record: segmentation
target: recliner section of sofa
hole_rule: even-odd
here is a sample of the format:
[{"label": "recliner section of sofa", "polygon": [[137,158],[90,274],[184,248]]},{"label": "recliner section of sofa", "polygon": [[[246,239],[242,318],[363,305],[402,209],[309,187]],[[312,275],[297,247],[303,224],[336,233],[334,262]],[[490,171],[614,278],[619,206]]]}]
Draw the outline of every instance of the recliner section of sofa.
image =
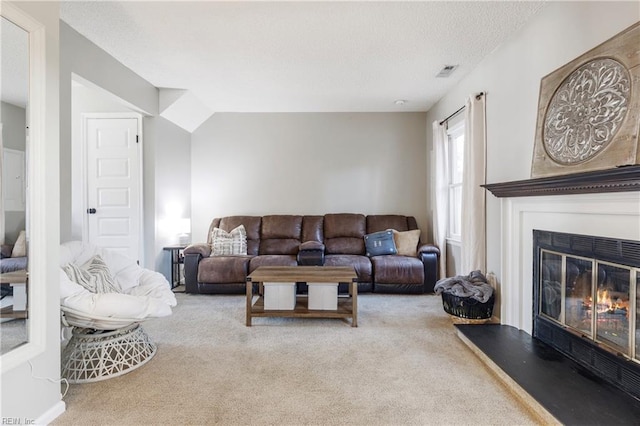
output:
[{"label": "recliner section of sofa", "polygon": [[[185,249],[185,285],[187,293],[233,293],[240,294],[246,291],[245,277],[260,266],[292,266],[305,264],[304,259],[311,259],[311,250],[316,250],[311,261],[317,263],[321,257],[325,266],[353,266],[358,276],[358,292],[400,293],[431,293],[437,280],[439,251],[436,246],[429,244],[416,246],[416,256],[392,255],[369,257],[365,255],[364,235],[392,228],[400,232],[418,229],[415,217],[398,215],[366,215],[350,213],[320,215],[304,215],[232,216],[214,219],[210,226],[206,243],[191,245]],[[242,224],[247,231],[247,255],[211,256],[211,233],[215,226],[228,232]],[[338,291],[347,292],[346,286]]]}]

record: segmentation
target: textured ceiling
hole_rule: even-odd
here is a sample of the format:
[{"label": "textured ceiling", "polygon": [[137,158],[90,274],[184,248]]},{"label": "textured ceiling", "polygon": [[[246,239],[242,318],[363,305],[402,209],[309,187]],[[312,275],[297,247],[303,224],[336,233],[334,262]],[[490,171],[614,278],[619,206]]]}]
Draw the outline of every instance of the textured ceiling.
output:
[{"label": "textured ceiling", "polygon": [[[543,6],[542,2],[517,1],[425,2],[161,2],[74,1],[61,3],[61,19],[156,87],[188,90],[213,112],[335,112],[358,111],[426,111],[488,54],[507,39]],[[448,79],[434,77],[446,63],[460,66]],[[403,106],[394,104],[397,99],[408,100]]]}]

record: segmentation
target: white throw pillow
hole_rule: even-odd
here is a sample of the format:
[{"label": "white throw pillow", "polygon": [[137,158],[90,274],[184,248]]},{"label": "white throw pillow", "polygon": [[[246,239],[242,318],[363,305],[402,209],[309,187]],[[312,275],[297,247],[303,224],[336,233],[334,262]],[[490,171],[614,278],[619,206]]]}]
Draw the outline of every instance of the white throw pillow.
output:
[{"label": "white throw pillow", "polygon": [[236,255],[247,255],[247,242],[246,231],[243,225],[240,225],[229,232],[228,232],[216,227],[212,230],[212,249],[211,256]]},{"label": "white throw pillow", "polygon": [[401,232],[393,230],[394,238],[397,250],[397,254],[404,256],[417,257],[417,246],[419,242],[420,236],[420,229]]},{"label": "white throw pillow", "polygon": [[115,281],[108,267],[100,255],[96,255],[90,259],[84,265],[80,266],[73,263],[69,263],[62,268],[70,280],[82,286],[92,293],[119,293],[121,290],[119,286]]},{"label": "white throw pillow", "polygon": [[17,239],[13,247],[11,257],[15,258],[16,257],[26,257],[26,234],[25,230],[21,230],[19,234]]}]

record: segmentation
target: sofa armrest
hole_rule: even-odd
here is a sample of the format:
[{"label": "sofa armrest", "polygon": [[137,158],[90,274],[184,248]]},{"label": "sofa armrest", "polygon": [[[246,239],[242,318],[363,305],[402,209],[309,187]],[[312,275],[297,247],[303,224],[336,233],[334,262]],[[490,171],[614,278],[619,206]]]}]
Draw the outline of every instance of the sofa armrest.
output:
[{"label": "sofa armrest", "polygon": [[211,253],[211,249],[210,245],[202,243],[196,243],[198,244],[193,244],[186,247],[183,252],[185,255],[190,254],[199,254],[203,257],[209,257]]},{"label": "sofa armrest", "polygon": [[440,255],[440,251],[437,246],[430,244],[425,244],[419,247],[418,254],[419,259],[422,261],[424,270],[424,293],[434,293],[434,287],[439,278],[439,270],[438,263]]},{"label": "sofa armrest", "polygon": [[325,248],[324,244],[318,241],[307,241],[302,243],[301,243],[299,247],[299,251],[314,250],[319,250],[323,252],[324,252]]},{"label": "sofa armrest", "polygon": [[185,293],[198,293],[198,279],[197,281],[199,262],[203,257],[200,252],[196,251],[195,253],[184,253],[184,266],[185,288]]},{"label": "sofa armrest", "polygon": [[439,256],[440,255],[440,251],[438,247],[432,244],[423,244],[418,248],[418,252],[419,254],[426,253],[434,253]]},{"label": "sofa armrest", "polygon": [[297,257],[297,264],[303,266],[320,266],[324,265],[325,257],[325,247],[323,243],[316,241],[307,241],[299,245],[299,251]]}]

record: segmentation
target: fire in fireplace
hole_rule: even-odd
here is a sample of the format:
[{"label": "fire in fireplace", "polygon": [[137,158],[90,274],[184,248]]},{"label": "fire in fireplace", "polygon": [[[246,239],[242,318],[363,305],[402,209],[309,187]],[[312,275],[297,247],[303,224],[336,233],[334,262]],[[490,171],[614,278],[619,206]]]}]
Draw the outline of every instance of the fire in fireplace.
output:
[{"label": "fire in fireplace", "polygon": [[640,325],[640,242],[634,241],[534,230],[534,336],[556,348],[597,375],[640,399]]},{"label": "fire in fireplace", "polygon": [[542,276],[541,287],[542,297],[541,314],[578,334],[589,338],[629,357],[639,359],[640,351],[637,347],[631,347],[630,343],[634,341],[630,319],[635,316],[634,306],[630,305],[632,281],[637,282],[637,276],[640,272],[630,267],[603,262],[596,259],[587,259],[564,253],[541,249]]}]

